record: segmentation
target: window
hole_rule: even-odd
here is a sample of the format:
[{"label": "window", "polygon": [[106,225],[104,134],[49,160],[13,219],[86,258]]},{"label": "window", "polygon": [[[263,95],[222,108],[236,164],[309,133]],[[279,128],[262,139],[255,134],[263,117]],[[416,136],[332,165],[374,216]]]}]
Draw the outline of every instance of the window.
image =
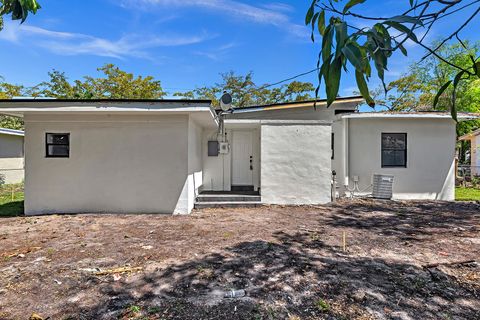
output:
[{"label": "window", "polygon": [[69,158],[69,140],[70,134],[66,133],[46,133],[46,157],[50,157]]},{"label": "window", "polygon": [[407,133],[382,133],[381,157],[381,161],[382,167],[407,167]]},{"label": "window", "polygon": [[331,133],[331,159],[334,160],[335,151],[334,148],[335,141],[334,138],[334,133]]}]

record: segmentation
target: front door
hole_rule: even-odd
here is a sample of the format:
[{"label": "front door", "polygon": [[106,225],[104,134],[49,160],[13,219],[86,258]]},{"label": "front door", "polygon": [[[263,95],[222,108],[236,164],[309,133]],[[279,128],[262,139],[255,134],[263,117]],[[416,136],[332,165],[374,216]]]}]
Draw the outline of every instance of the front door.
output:
[{"label": "front door", "polygon": [[232,186],[253,186],[253,133],[250,131],[233,131],[232,156]]}]

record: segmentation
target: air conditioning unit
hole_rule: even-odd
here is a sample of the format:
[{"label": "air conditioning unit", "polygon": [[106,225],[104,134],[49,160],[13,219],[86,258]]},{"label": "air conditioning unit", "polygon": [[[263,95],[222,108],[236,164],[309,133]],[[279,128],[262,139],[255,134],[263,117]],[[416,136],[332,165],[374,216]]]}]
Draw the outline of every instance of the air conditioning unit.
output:
[{"label": "air conditioning unit", "polygon": [[230,147],[228,142],[220,142],[219,145],[219,153],[222,154],[228,154],[229,152]]},{"label": "air conditioning unit", "polygon": [[393,194],[393,188],[394,176],[390,175],[373,174],[373,190],[372,194],[373,198],[382,199],[391,199]]}]

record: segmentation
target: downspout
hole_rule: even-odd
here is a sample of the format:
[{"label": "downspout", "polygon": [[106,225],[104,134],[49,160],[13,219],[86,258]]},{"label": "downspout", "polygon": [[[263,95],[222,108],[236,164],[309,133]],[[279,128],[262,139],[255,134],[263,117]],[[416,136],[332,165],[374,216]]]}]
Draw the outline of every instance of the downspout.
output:
[{"label": "downspout", "polygon": [[348,118],[344,118],[343,121],[344,135],[343,147],[344,145],[344,185],[347,186],[349,185],[349,171],[350,166],[349,145],[349,134],[350,130],[349,129],[350,123]]}]

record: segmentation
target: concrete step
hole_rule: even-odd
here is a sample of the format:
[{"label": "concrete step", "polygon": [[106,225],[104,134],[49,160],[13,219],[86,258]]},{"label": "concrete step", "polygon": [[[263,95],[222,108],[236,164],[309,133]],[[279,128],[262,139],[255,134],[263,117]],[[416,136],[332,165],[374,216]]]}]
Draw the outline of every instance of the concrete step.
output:
[{"label": "concrete step", "polygon": [[233,201],[225,202],[227,201],[223,201],[219,202],[196,202],[194,206],[196,208],[194,209],[215,208],[232,208],[251,207],[257,207],[262,205],[263,204],[259,201]]},{"label": "concrete step", "polygon": [[259,195],[254,195],[220,194],[202,194],[197,197],[197,202],[243,202],[241,201],[250,202],[260,202],[261,200],[261,196]]}]

